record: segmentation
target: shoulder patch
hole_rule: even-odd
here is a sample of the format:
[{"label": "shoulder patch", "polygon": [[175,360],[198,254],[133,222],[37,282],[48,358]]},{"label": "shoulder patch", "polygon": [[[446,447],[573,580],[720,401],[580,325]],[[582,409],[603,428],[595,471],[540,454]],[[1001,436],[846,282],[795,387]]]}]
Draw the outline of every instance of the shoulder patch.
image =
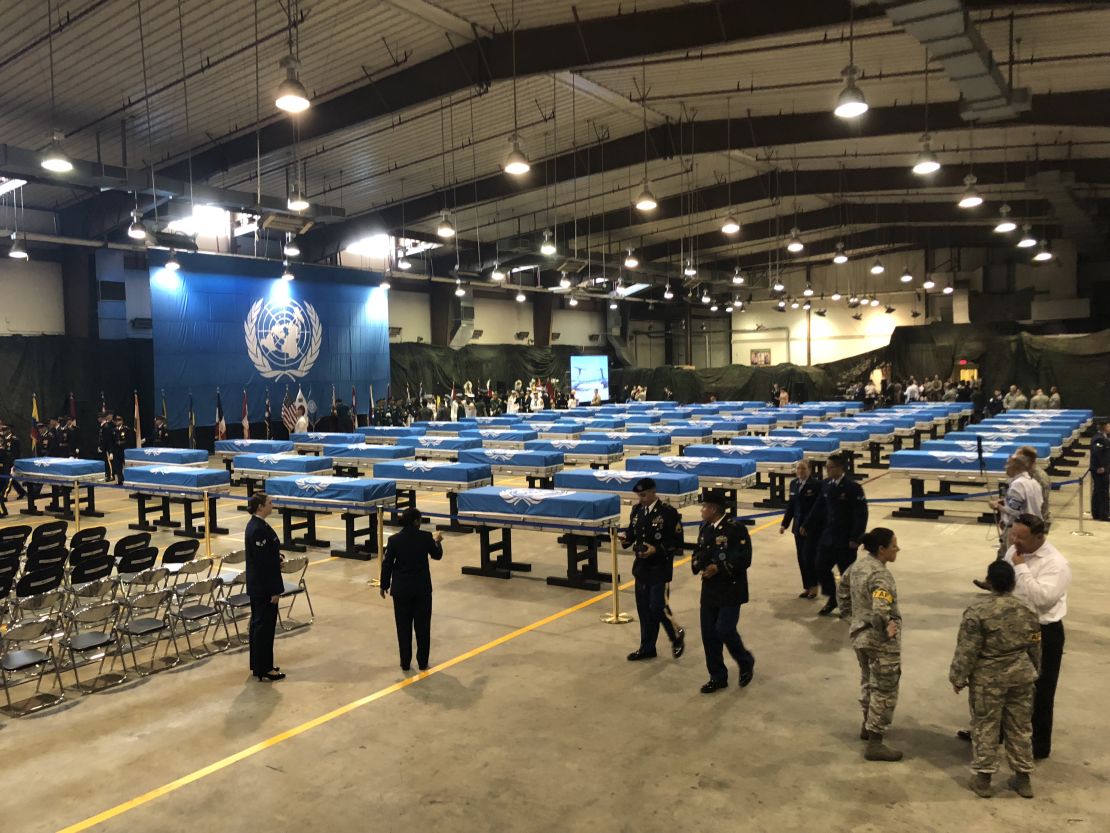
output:
[{"label": "shoulder patch", "polygon": [[1038,644],[1041,640],[1041,633],[1038,629],[1037,631],[1030,633],[1030,641]]},{"label": "shoulder patch", "polygon": [[875,589],[872,593],[872,597],[890,603],[894,601],[893,595],[887,591],[882,589]]}]

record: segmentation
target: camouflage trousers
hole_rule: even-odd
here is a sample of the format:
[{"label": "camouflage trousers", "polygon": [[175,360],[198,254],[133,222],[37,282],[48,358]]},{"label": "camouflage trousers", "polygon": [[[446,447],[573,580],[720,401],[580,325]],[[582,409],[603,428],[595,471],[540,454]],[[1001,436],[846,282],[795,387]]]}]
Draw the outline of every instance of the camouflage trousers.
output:
[{"label": "camouflage trousers", "polygon": [[1008,687],[971,682],[968,687],[973,749],[972,771],[983,773],[996,773],[999,768],[999,738],[1001,729],[1009,766],[1014,772],[1028,773],[1034,770],[1032,751],[1032,716],[1035,684],[1027,683]]},{"label": "camouflage trousers", "polygon": [[901,670],[900,663],[900,653],[863,648],[855,649],[861,672],[861,691],[860,702],[864,715],[864,721],[867,731],[884,734],[891,724],[898,697],[898,690]]}]

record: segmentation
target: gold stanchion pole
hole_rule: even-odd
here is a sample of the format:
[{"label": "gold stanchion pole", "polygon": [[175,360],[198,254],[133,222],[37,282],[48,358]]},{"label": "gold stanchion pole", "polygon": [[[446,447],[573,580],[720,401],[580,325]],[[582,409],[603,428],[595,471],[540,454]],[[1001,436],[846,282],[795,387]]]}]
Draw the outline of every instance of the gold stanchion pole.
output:
[{"label": "gold stanchion pole", "polygon": [[1073,535],[1087,537],[1093,536],[1094,534],[1084,529],[1084,508],[1085,504],[1084,497],[1084,483],[1086,472],[1079,478],[1078,487],[1078,505],[1077,509],[1078,523],[1078,529],[1070,533]]},{"label": "gold stanchion pole", "polygon": [[[376,530],[377,552],[380,564],[384,554],[384,506],[378,506],[375,513],[376,521]],[[372,576],[368,581],[368,586],[375,587],[380,587],[380,579]]]},{"label": "gold stanchion pole", "polygon": [[630,623],[634,619],[628,614],[620,611],[620,586],[617,532],[613,527],[610,531],[610,541],[612,561],[612,590],[613,608],[611,612],[603,615],[601,621],[608,624],[621,624]]},{"label": "gold stanchion pole", "polygon": [[81,528],[80,500],[81,499],[79,482],[75,480],[73,486],[73,507],[75,523],[75,530],[80,532]]},{"label": "gold stanchion pole", "polygon": [[207,490],[203,490],[203,507],[204,535],[206,552],[206,556],[212,558],[211,539],[211,528],[209,506],[209,494]]}]

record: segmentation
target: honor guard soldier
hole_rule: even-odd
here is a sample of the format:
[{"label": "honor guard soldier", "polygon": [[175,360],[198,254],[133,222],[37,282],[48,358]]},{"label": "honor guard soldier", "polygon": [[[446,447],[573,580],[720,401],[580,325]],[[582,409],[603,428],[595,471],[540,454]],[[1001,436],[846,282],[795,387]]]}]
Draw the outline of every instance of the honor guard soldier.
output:
[{"label": "honor guard soldier", "polygon": [[272,682],[286,677],[274,663],[273,648],[280,597],[284,590],[281,568],[282,559],[279,537],[265,520],[272,512],[272,497],[256,492],[248,501],[248,510],[251,516],[245,531],[245,584],[250,600],[249,653],[251,673],[261,682]]},{"label": "honor guard soldier", "polygon": [[797,559],[804,591],[797,598],[813,599],[817,597],[819,587],[816,561],[817,535],[804,536],[799,533],[799,528],[810,513],[821,493],[821,481],[811,474],[809,463],[804,460],[799,460],[795,467],[796,478],[790,484],[789,501],[780,525],[780,535],[790,529],[795,540]]},{"label": "honor guard soldier", "polygon": [[0,421],[0,474],[4,479],[0,484],[0,506],[4,503],[10,493],[14,491],[18,498],[23,498],[26,494],[22,484],[10,478],[14,461],[21,457],[21,444],[18,436],[11,427]]},{"label": "honor guard soldier", "polygon": [[169,437],[169,433],[165,417],[157,414],[154,418],[154,434],[149,443],[150,446],[164,448],[169,447],[170,443]]},{"label": "honor guard soldier", "polygon": [[635,557],[632,570],[635,580],[635,596],[640,625],[640,643],[637,650],[628,655],[629,662],[657,657],[656,644],[659,630],[661,626],[672,643],[672,656],[677,659],[684,653],[685,631],[675,621],[669,605],[669,584],[673,576],[673,558],[682,550],[683,536],[680,515],[675,508],[659,500],[656,493],[656,482],[651,478],[643,478],[633,488],[639,502],[632,508],[628,527],[621,533],[621,541],[624,548],[632,547]]},{"label": "honor guard soldier", "polygon": [[752,558],[752,547],[749,534],[745,525],[726,516],[724,497],[714,490],[704,493],[701,511],[702,521],[691,563],[692,571],[701,577],[700,623],[707,668],[711,678],[699,689],[704,695],[728,687],[728,671],[723,659],[723,648],[727,649],[739,666],[739,685],[744,688],[753,680],[755,659],[745,646],[737,629],[741,606],[749,600],[747,574]]},{"label": "honor guard soldier", "polygon": [[1092,519],[1100,521],[1110,521],[1110,420],[1101,420],[1097,434],[1091,439],[1089,467],[1092,479],[1091,511]]},{"label": "honor guard soldier", "polygon": [[58,456],[69,458],[73,458],[79,456],[79,452],[76,441],[76,428],[72,425],[70,417],[66,415],[59,416],[59,426],[57,430],[57,440]]},{"label": "honor guard soldier", "polygon": [[114,422],[113,424],[111,412],[106,412],[99,415],[98,438],[98,453],[104,462],[106,479],[111,480],[115,478],[115,445],[116,439]]},{"label": "honor guard soldier", "polygon": [[118,484],[122,485],[124,477],[124,465],[125,449],[135,448],[135,433],[130,427],[126,425],[121,415],[116,415],[114,419],[115,446],[114,453],[113,468]]},{"label": "honor guard soldier", "polygon": [[894,578],[886,565],[894,562],[899,551],[896,535],[890,529],[878,527],[861,536],[867,555],[846,570],[837,589],[841,618],[850,622],[850,638],[861,672],[861,704],[863,716],[860,738],[869,741],[864,753],[866,761],[901,761],[902,753],[885,745],[882,738],[890,726],[897,701],[901,669],[900,658],[902,623]]},{"label": "honor guard soldier", "polygon": [[824,482],[820,496],[799,530],[800,534],[807,537],[812,534],[818,536],[817,551],[817,578],[827,602],[818,614],[827,616],[837,608],[836,585],[832,571],[835,565],[842,575],[854,562],[861,537],[866,529],[868,509],[862,485],[846,476],[847,460],[839,453],[828,457],[827,466],[828,479]]},{"label": "honor guard soldier", "polygon": [[50,418],[44,427],[42,423],[39,423],[39,443],[38,447],[40,456],[46,456],[55,457],[62,456],[59,452],[57,431],[59,426],[58,418]]}]

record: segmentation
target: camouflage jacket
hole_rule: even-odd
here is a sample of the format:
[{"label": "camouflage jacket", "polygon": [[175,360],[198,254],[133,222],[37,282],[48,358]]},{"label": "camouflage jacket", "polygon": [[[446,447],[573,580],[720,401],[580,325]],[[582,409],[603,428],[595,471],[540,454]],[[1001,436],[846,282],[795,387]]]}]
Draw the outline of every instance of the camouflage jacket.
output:
[{"label": "camouflage jacket", "polygon": [[953,685],[964,686],[970,683],[1005,687],[1034,682],[1039,674],[1041,650],[1040,645],[1040,627],[1035,613],[1023,603],[1011,595],[994,594],[975,602],[965,610],[958,636],[956,649],[949,672],[949,679]]},{"label": "camouflage jacket", "polygon": [[[843,575],[837,590],[837,598],[841,619],[850,620],[850,636],[854,648],[884,651],[895,653],[900,652],[901,634],[901,617],[894,578],[883,562],[873,555],[867,554],[855,562]],[[887,636],[887,626],[890,621],[898,622],[898,630],[894,637]]]}]

